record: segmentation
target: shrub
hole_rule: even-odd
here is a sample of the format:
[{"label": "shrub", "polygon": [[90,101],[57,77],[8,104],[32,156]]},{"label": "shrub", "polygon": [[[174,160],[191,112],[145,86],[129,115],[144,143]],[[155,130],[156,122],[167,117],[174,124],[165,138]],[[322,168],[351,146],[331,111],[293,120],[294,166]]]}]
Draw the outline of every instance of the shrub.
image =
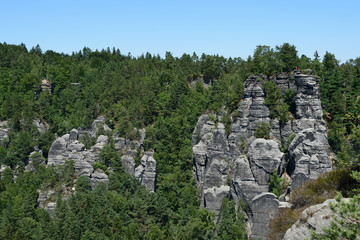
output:
[{"label": "shrub", "polygon": [[227,114],[226,115],[222,117],[220,122],[224,124],[225,128],[225,131],[228,136],[231,132],[231,125],[232,121],[230,116],[231,115]]},{"label": "shrub", "polygon": [[107,169],[106,165],[102,164],[99,162],[94,162],[92,165],[94,169],[94,170],[99,169],[101,169],[105,172]]},{"label": "shrub", "polygon": [[212,114],[207,115],[209,116],[210,121],[217,122],[217,118],[216,115]]},{"label": "shrub", "polygon": [[270,230],[267,238],[273,240],[282,239],[287,229],[289,229],[299,218],[304,209],[312,205],[318,204],[323,202],[327,199],[334,198],[336,191],[341,191],[344,195],[348,196],[352,194],[352,189],[356,188],[356,181],[349,175],[353,170],[349,168],[347,169],[339,169],[323,174],[318,179],[306,182],[306,183],[292,192],[290,202],[292,204],[292,208],[288,209],[280,209],[278,215],[269,223]]},{"label": "shrub", "polygon": [[287,189],[288,185],[283,178],[282,178],[278,175],[276,171],[275,170],[271,176],[270,175],[269,188],[270,192],[274,193],[278,198],[286,189]]},{"label": "shrub", "polygon": [[254,134],[256,138],[260,138],[269,139],[270,137],[270,125],[264,122],[260,122]]}]

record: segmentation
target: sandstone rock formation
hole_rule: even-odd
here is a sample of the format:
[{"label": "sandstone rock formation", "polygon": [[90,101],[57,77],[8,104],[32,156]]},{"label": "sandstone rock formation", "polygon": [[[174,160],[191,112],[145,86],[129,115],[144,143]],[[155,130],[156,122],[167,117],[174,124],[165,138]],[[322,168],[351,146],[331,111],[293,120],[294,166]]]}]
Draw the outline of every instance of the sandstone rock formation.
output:
[{"label": "sandstone rock formation", "polygon": [[[323,229],[330,227],[333,216],[340,217],[331,210],[330,204],[336,203],[335,199],[327,199],[324,203],[311,206],[303,211],[298,221],[293,224],[291,228],[287,230],[282,240],[297,240],[310,239],[312,238],[311,231],[313,231],[317,234],[324,234]],[[348,202],[351,199],[343,199],[342,201]]]},{"label": "sandstone rock formation", "polygon": [[[251,224],[251,237],[266,239],[268,224],[280,205],[284,206],[287,204],[280,204],[275,195],[269,193],[268,185],[270,174],[276,172],[279,176],[285,172],[290,176],[291,186],[289,191],[299,186],[309,179],[315,179],[319,174],[331,170],[325,123],[322,117],[318,78],[310,75],[297,74],[293,75],[279,74],[276,78],[268,80],[263,75],[252,75],[244,82],[244,97],[238,109],[239,113],[231,125],[231,131],[229,135],[225,132],[225,125],[220,122],[221,116],[211,116],[211,113],[205,113],[199,119],[193,133],[192,139],[194,160],[193,165],[193,173],[200,191],[201,206],[205,207],[215,213],[218,221],[222,202],[225,197],[231,198],[237,201],[241,200],[247,204],[247,211]],[[285,124],[276,119],[270,119],[269,109],[264,104],[265,96],[263,89],[264,81],[274,81],[283,93],[289,89],[296,93],[295,102],[296,110]],[[268,123],[271,127],[271,138],[267,140],[253,137],[260,122]],[[289,159],[284,159],[284,153],[279,150],[290,139]]]},{"label": "sandstone rock formation", "polygon": [[[111,129],[107,125],[104,117],[101,116],[93,122],[91,129],[72,129],[69,133],[57,138],[52,144],[49,151],[47,165],[52,165],[56,167],[63,164],[68,160],[74,160],[75,175],[89,177],[93,190],[100,183],[108,184],[109,178],[107,174],[101,169],[94,170],[93,164],[99,161],[99,155],[101,151],[109,141],[109,137],[105,135],[101,135],[101,133],[110,133]],[[153,152],[144,152],[142,145],[145,137],[145,129],[135,130],[139,135],[139,140],[129,140],[119,136],[116,132],[113,136],[115,150],[121,154],[121,160],[125,171],[139,180],[140,184],[144,185],[148,191],[155,191],[156,177],[156,162],[153,156]],[[55,202],[49,201],[52,195],[51,190],[39,193],[38,204],[51,213],[55,207]],[[96,138],[96,143],[87,150],[81,141],[85,135]],[[140,166],[135,165],[135,157],[139,157],[142,155]],[[33,155],[36,151],[30,155],[30,163]]]},{"label": "sandstone rock formation", "polygon": [[156,162],[154,158],[153,157],[153,152],[145,152],[143,157],[141,159],[141,163],[135,170],[135,177],[138,178],[141,184],[144,185],[147,190],[154,192],[155,188],[156,180]]},{"label": "sandstone rock formation", "polygon": [[[98,161],[100,152],[109,141],[109,137],[105,135],[98,135],[101,133],[109,132],[112,130],[106,125],[105,118],[101,116],[93,122],[92,127],[88,132],[85,130],[81,130],[82,136],[86,133],[90,136],[97,137],[96,143],[89,149],[85,149],[85,145],[81,141],[79,137],[80,133],[77,129],[72,129],[70,133],[57,138],[52,144],[49,151],[47,164],[57,166],[64,164],[66,160],[73,160],[75,164],[75,173],[79,176],[85,176],[90,177],[93,188],[96,187],[99,182],[107,182],[108,178],[106,174],[97,169],[94,173],[93,164]],[[122,154],[121,159],[126,172],[138,178],[141,184],[145,186],[150,191],[154,191],[155,187],[156,171],[156,163],[152,152],[145,152],[140,165],[135,170],[135,158],[137,154],[140,154],[145,136],[145,130],[141,129],[138,131],[140,140],[130,140],[120,137],[116,132],[113,136],[115,144],[115,150]]]}]

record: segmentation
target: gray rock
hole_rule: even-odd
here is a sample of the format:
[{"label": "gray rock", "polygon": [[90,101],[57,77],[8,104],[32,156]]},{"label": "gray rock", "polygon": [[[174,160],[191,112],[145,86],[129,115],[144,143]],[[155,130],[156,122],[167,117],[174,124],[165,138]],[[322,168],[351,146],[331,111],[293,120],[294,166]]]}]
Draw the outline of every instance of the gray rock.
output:
[{"label": "gray rock", "polygon": [[[290,75],[283,73],[272,79],[283,92],[291,89],[295,94],[296,113],[286,123],[282,123],[277,119],[270,119],[269,110],[264,103],[263,82],[268,81],[264,75],[251,75],[244,83],[244,97],[238,109],[239,113],[231,125],[231,132],[228,136],[221,121],[216,123],[210,120],[214,118],[219,120],[224,113],[220,113],[212,118],[207,112],[199,118],[192,135],[193,153],[193,174],[200,191],[199,197],[202,206],[214,212],[218,220],[222,199],[230,196],[237,202],[241,200],[247,204],[247,213],[254,230],[252,236],[265,238],[268,230],[269,216],[273,216],[279,207],[290,207],[285,203],[281,203],[272,195],[260,195],[268,193],[268,184],[270,175],[275,171],[279,174],[283,173],[286,168],[291,180],[291,190],[302,184],[309,179],[315,179],[319,174],[331,170],[331,165],[326,134],[326,126],[322,116],[319,87],[317,77],[300,74]],[[271,125],[271,140],[257,139],[253,135],[261,121]],[[280,150],[280,142],[289,147],[290,163],[285,163],[284,154]],[[284,195],[281,200],[287,200],[288,196]],[[255,196],[262,196],[258,200]],[[298,135],[293,139],[294,133]],[[265,204],[262,208],[260,204]]]},{"label": "gray rock", "polygon": [[107,185],[109,181],[109,179],[107,175],[100,169],[96,169],[94,173],[91,174],[91,177],[92,189],[95,189],[99,184],[100,183],[105,183]]},{"label": "gray rock", "polygon": [[277,199],[275,194],[271,193],[263,193],[258,195],[252,199],[251,208],[253,216],[252,217],[252,222],[251,237],[254,239],[267,239],[267,234],[269,230],[269,224],[272,219],[277,215],[279,206],[279,202]]},{"label": "gray rock", "polygon": [[70,151],[78,151],[76,152],[84,151],[85,147],[85,145],[80,143],[71,143],[73,144],[69,144],[67,147],[67,150]]},{"label": "gray rock", "polygon": [[34,151],[30,153],[29,158],[29,159],[27,166],[26,164],[25,171],[36,171],[39,166],[41,165],[45,165],[45,159],[43,156],[42,150],[41,150],[36,146],[34,149]]},{"label": "gray rock", "polygon": [[85,176],[90,177],[94,170],[92,164],[85,160],[78,160],[76,161],[75,162],[75,171],[78,176]]},{"label": "gray rock", "polygon": [[115,150],[118,151],[122,151],[126,149],[126,139],[121,137],[115,136],[114,134],[114,138],[113,136],[115,143]]},{"label": "gray rock", "polygon": [[52,198],[56,195],[56,192],[52,190],[42,191],[39,190],[38,193],[39,194],[38,196],[37,203],[39,207],[44,208],[52,217],[54,212],[56,204]]},{"label": "gray rock", "polygon": [[[331,204],[337,202],[333,199],[327,199],[324,203],[311,206],[303,211],[298,221],[293,224],[291,228],[287,230],[283,239],[286,240],[293,240],[312,239],[311,230],[318,234],[324,234],[323,228],[330,227],[331,221],[335,215],[338,217],[340,217],[332,211],[330,205]],[[343,201],[347,202],[351,199],[343,199]]]},{"label": "gray rock", "polygon": [[232,198],[236,200],[240,199],[248,205],[250,205],[252,199],[257,195],[263,192],[268,191],[268,186],[260,186],[256,181],[252,171],[251,172],[249,161],[245,156],[241,156],[235,160],[233,167],[232,180],[231,190]]},{"label": "gray rock", "polygon": [[78,139],[78,130],[74,129],[73,128],[70,132],[69,140],[71,143],[77,141]]},{"label": "gray rock", "polygon": [[218,221],[222,203],[224,199],[225,198],[230,196],[230,187],[225,185],[223,185],[219,187],[214,187],[205,189],[204,192],[204,199],[205,199],[204,203],[204,207],[210,210],[215,213],[215,219],[216,223]]},{"label": "gray rock", "polygon": [[109,137],[105,135],[100,135],[97,139],[96,143],[107,143],[109,139]]},{"label": "gray rock", "polygon": [[289,147],[289,163],[287,169],[287,171],[291,177],[292,180],[291,185],[292,190],[300,186],[305,182],[310,179],[316,179],[320,174],[331,170],[332,166],[331,162],[329,158],[329,150],[327,138],[324,133],[318,132],[314,129],[306,129],[300,132],[299,132],[292,142]]},{"label": "gray rock", "polygon": [[144,155],[141,159],[141,163],[135,170],[135,177],[139,179],[141,185],[145,186],[146,189],[152,192],[154,192],[156,183],[156,162],[154,158],[153,157],[153,152],[144,152]]},{"label": "gray rock", "polygon": [[121,158],[122,164],[124,168],[124,171],[128,173],[133,176],[135,175],[135,160],[133,156],[129,155],[125,155],[121,156]]},{"label": "gray rock", "polygon": [[59,137],[53,142],[49,150],[48,157],[48,165],[52,165],[57,166],[65,163],[64,153],[65,153],[67,145],[66,139]]},{"label": "gray rock", "polygon": [[104,116],[100,116],[93,122],[92,127],[90,134],[91,137],[96,138],[99,134],[103,134],[111,130],[106,123],[106,120]]},{"label": "gray rock", "polygon": [[143,129],[139,129],[138,131],[140,136],[140,143],[141,145],[145,142],[144,141],[146,134],[146,130],[144,127]]},{"label": "gray rock", "polygon": [[45,210],[51,215],[49,216],[53,216],[54,214],[55,209],[56,205],[56,202],[50,202],[45,206]]},{"label": "gray rock", "polygon": [[251,144],[249,148],[248,155],[250,162],[251,166],[251,170],[258,184],[263,186],[267,186],[269,181],[269,177],[275,170],[279,175],[280,171],[279,167],[281,164],[283,157],[284,153],[280,152],[279,145],[275,140],[267,140],[258,138]]}]

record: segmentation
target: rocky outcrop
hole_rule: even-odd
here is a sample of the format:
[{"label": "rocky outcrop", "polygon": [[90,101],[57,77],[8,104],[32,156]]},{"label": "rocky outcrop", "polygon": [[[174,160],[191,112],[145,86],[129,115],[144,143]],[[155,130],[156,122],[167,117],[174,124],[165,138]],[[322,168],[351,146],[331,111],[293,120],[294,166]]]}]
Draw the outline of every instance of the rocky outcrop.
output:
[{"label": "rocky outcrop", "polygon": [[329,159],[329,153],[328,142],[325,134],[317,131],[314,129],[310,128],[299,132],[293,140],[289,147],[289,157],[288,172],[291,176],[292,180],[291,185],[292,190],[300,186],[305,182],[311,179],[316,179],[320,174],[331,170],[331,163]]},{"label": "rocky outcrop", "polygon": [[38,190],[38,196],[37,203],[39,207],[43,208],[50,213],[51,216],[54,212],[56,203],[53,198],[56,194],[56,192],[52,190],[44,191],[42,191]]},{"label": "rocky outcrop", "polygon": [[134,176],[139,179],[141,185],[142,184],[148,190],[154,193],[156,181],[156,162],[154,158],[153,157],[153,152],[145,152],[143,157],[141,159],[141,163],[135,170],[135,174]]},{"label": "rocky outcrop", "polygon": [[[291,228],[287,230],[283,239],[284,240],[295,240],[312,239],[311,230],[320,235],[324,233],[324,228],[330,227],[332,221],[334,216],[340,218],[340,216],[331,209],[331,204],[335,204],[337,200],[331,199],[327,199],[324,203],[311,206],[303,211],[298,221],[293,224]],[[343,199],[342,201],[346,202],[350,202],[350,199]]]},{"label": "rocky outcrop", "polygon": [[36,119],[35,118],[33,122],[40,134],[41,132],[41,134],[44,133],[49,130],[49,124],[46,123],[41,121],[42,120]]},{"label": "rocky outcrop", "polygon": [[111,131],[111,128],[106,124],[106,120],[104,116],[99,116],[92,124],[92,126],[90,134],[91,137],[95,138],[99,135],[102,135],[109,131]]},{"label": "rocky outcrop", "polygon": [[[268,224],[279,207],[288,205],[280,204],[275,195],[269,193],[269,177],[274,172],[281,176],[285,171],[291,182],[290,191],[310,179],[315,179],[318,175],[331,169],[325,123],[322,117],[322,113],[318,83],[318,77],[300,74],[291,75],[279,74],[276,78],[268,80],[263,75],[252,75],[244,82],[244,97],[238,109],[238,114],[231,125],[231,131],[229,135],[225,132],[225,126],[220,121],[222,115],[203,114],[199,119],[192,136],[193,152],[193,173],[200,191],[201,206],[215,212],[217,221],[219,216],[223,199],[227,197],[234,199],[236,202],[240,200],[247,204],[247,211],[251,224],[252,237],[265,239],[268,229]],[[279,119],[270,119],[269,109],[264,104],[265,96],[263,89],[264,81],[274,81],[283,92],[290,90],[295,93],[295,110],[287,122],[280,123]],[[269,139],[254,138],[254,134],[260,122],[268,123],[271,127]],[[284,153],[280,151],[282,145],[291,140],[288,159],[284,158]]]},{"label": "rocky outcrop", "polygon": [[[78,176],[86,176],[91,179],[92,187],[95,188],[99,182],[107,182],[108,178],[107,175],[99,170],[94,171],[93,164],[98,161],[100,152],[109,141],[109,137],[105,135],[98,135],[101,133],[112,131],[107,125],[104,117],[100,117],[93,122],[92,127],[89,131],[83,130],[72,129],[69,134],[66,134],[56,139],[52,144],[49,151],[47,165],[52,165],[56,167],[65,163],[66,160],[74,160],[75,172]],[[116,132],[113,136],[115,148],[116,151],[122,154],[121,159],[126,172],[138,178],[141,184],[145,186],[150,191],[155,191],[156,169],[156,162],[153,156],[153,152],[146,152],[142,154],[143,150],[142,146],[145,136],[145,129],[135,130],[139,135],[139,140],[130,140],[120,137]],[[89,149],[85,149],[85,145],[81,142],[80,135],[97,136],[95,145],[94,145]],[[135,157],[143,155],[140,165],[136,167]]]},{"label": "rocky outcrop", "polygon": [[[73,160],[75,167],[75,171],[78,176],[84,176],[91,177],[94,171],[92,164],[98,160],[100,152],[107,143],[108,141],[108,137],[104,135],[100,135],[97,139],[96,144],[89,149],[90,150],[85,149],[85,145],[78,141],[78,131],[75,129],[71,129],[70,134],[66,134],[56,139],[51,146],[48,155],[48,165],[52,165],[56,167],[60,165],[65,163],[66,160]],[[94,181],[93,186],[95,186],[96,181]]]}]

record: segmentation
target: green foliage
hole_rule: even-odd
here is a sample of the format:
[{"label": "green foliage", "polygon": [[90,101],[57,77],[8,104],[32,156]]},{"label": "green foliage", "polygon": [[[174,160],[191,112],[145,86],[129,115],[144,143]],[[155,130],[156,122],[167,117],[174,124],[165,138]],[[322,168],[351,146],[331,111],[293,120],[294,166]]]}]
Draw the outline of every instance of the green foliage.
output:
[{"label": "green foliage", "polygon": [[350,175],[353,169],[337,169],[322,175],[317,179],[306,182],[304,185],[292,191],[290,202],[292,204],[292,208],[288,209],[281,209],[278,214],[270,223],[269,239],[282,239],[287,229],[289,229],[299,218],[304,209],[312,205],[323,203],[327,199],[334,198],[336,194],[336,191],[340,191],[347,196],[352,196],[353,192],[352,189],[360,187],[359,186]]},{"label": "green foliage", "polygon": [[96,162],[92,164],[94,170],[99,169],[103,170],[104,172],[107,171],[107,166],[99,162]]},{"label": "green foliage", "polygon": [[[359,193],[352,197],[349,201],[343,201],[342,196],[340,192],[338,192],[335,198],[336,202],[335,204],[330,205],[332,211],[336,214],[331,221],[331,226],[327,228],[323,229],[324,234],[318,234],[312,231],[312,239],[349,239],[356,240],[360,235],[360,197]],[[360,184],[360,172],[356,171],[352,171],[351,176]]]},{"label": "green foliage", "polygon": [[221,118],[220,122],[224,124],[225,128],[225,131],[228,136],[231,132],[231,128],[232,120],[230,115],[228,114],[227,114]]},{"label": "green foliage", "polygon": [[254,131],[254,135],[256,138],[260,138],[269,139],[270,137],[270,125],[268,123],[264,122],[260,122],[258,125],[258,126],[255,132]]},{"label": "green foliage", "polygon": [[264,85],[265,99],[264,104],[269,108],[270,114],[270,118],[274,119],[279,117],[280,123],[285,124],[288,119],[288,115],[289,109],[290,107],[288,103],[293,104],[294,100],[294,96],[292,92],[287,91],[287,92],[284,96],[281,91],[281,90],[277,87],[275,83],[271,81],[266,81]]},{"label": "green foliage", "polygon": [[95,146],[96,140],[94,138],[90,137],[88,133],[86,132],[80,140],[85,146],[86,149],[90,149],[94,144]]},{"label": "green foliage", "polygon": [[228,200],[226,197],[223,201],[220,215],[221,215],[220,221],[218,227],[218,235],[220,239],[248,239],[246,229],[245,213],[243,211],[241,203],[238,204],[238,207],[236,211],[235,202]]},{"label": "green foliage", "polygon": [[74,161],[72,160],[66,160],[64,164],[60,166],[59,167],[61,179],[66,186],[72,186],[74,180],[75,172],[74,166]]},{"label": "green foliage", "polygon": [[[167,52],[164,59],[148,53],[138,57],[122,55],[118,49],[107,49],[93,51],[87,47],[71,55],[61,54],[50,51],[43,52],[39,45],[28,51],[24,45],[0,44],[0,120],[8,120],[10,128],[9,137],[0,144],[0,162],[11,167],[3,171],[0,187],[0,239],[110,239],[130,238],[135,239],[169,238],[176,239],[211,239],[214,231],[213,214],[205,210],[199,210],[196,185],[192,177],[192,149],[191,138],[194,127],[200,115],[208,109],[214,113],[213,120],[217,122],[216,114],[224,109],[228,114],[221,119],[229,134],[231,125],[231,119],[235,120],[239,114],[237,110],[243,95],[243,81],[252,73],[261,73],[269,77],[280,71],[290,72],[295,66],[313,69],[320,78],[321,99],[329,131],[329,140],[332,150],[337,154],[337,166],[347,166],[359,163],[360,116],[360,58],[340,64],[333,54],[327,52],[322,61],[316,53],[313,60],[303,55],[299,60],[295,46],[286,43],[273,49],[268,46],[258,46],[251,57],[245,60],[238,58],[226,58],[216,55],[184,55],[179,58]],[[109,192],[101,185],[94,191],[90,190],[89,180],[81,177],[75,181],[73,162],[66,162],[59,171],[39,165],[37,171],[27,173],[22,171],[28,160],[29,154],[36,145],[42,150],[45,158],[56,133],[59,137],[74,128],[90,128],[92,121],[100,115],[106,116],[107,124],[118,131],[119,136],[124,136],[128,139],[138,139],[137,129],[146,128],[145,150],[154,150],[157,163],[157,193],[149,194],[139,185],[138,180],[123,172],[120,156],[115,150],[113,141],[101,151],[99,166],[103,169],[111,166],[114,172],[110,174]],[[295,112],[294,93],[289,90],[283,94],[274,83],[267,82],[265,87],[266,101],[272,118],[278,118],[283,125]],[[64,184],[69,190],[76,182],[77,193],[66,201],[58,200],[54,219],[36,205],[37,189],[52,189],[59,191]],[[241,236],[231,222],[238,221],[240,215],[233,216],[228,210],[228,228],[222,225],[222,236],[236,235]],[[321,196],[321,187],[311,187],[302,194],[308,199],[319,200],[329,196]],[[51,126],[47,132],[40,135],[32,122],[36,118]],[[51,92],[40,90],[42,79],[48,79],[51,83]],[[96,140],[85,135],[81,140],[89,150]],[[269,125],[257,130],[258,137],[269,137]],[[306,200],[297,196],[294,200],[299,207]],[[14,183],[11,168],[17,170],[18,178]],[[341,186],[354,186],[342,181]],[[189,87],[194,81],[198,82],[194,88]],[[136,156],[137,164],[140,159],[140,151]],[[329,182],[338,182],[334,176]]]},{"label": "green foliage", "polygon": [[270,174],[269,187],[269,191],[273,193],[278,197],[287,190],[288,185],[285,181],[284,179],[279,176],[278,175],[276,171],[275,170],[271,176]]}]

